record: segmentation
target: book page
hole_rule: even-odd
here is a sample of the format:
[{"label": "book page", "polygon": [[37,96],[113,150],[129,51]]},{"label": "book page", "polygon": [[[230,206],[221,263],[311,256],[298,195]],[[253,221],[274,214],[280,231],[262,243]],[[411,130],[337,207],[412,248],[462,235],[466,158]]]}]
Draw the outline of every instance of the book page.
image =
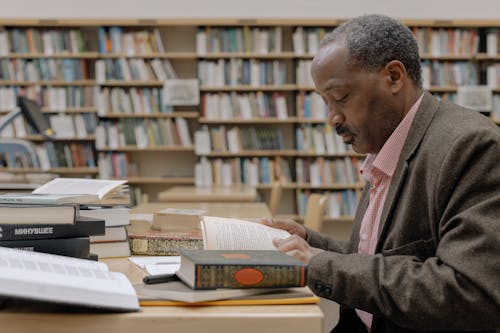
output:
[{"label": "book page", "polygon": [[138,303],[135,291],[129,281],[123,274],[109,271],[105,264],[83,259],[78,259],[41,253],[3,248],[0,248],[0,295],[68,304],[76,304],[86,306],[108,308],[122,310],[138,310]]},{"label": "book page", "polygon": [[269,227],[255,222],[230,218],[212,217],[204,216],[202,222],[203,234],[205,249],[210,250],[276,250],[272,242],[272,238],[286,238],[291,235],[286,231]]},{"label": "book page", "polygon": [[59,194],[97,194],[101,200],[106,193],[126,183],[126,181],[99,180],[95,179],[64,178],[57,178],[31,192],[34,193]]}]

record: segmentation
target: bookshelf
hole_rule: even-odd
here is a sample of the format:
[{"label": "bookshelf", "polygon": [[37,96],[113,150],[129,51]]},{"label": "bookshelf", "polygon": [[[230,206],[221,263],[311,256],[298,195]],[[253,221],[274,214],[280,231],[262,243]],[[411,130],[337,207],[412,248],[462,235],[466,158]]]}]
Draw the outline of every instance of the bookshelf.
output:
[{"label": "bookshelf", "polygon": [[[52,172],[60,175],[127,179],[136,190],[138,199],[146,195],[155,202],[158,193],[174,185],[249,183],[255,185],[263,202],[269,196],[272,181],[286,177],[279,215],[303,220],[306,195],[312,192],[328,192],[333,198],[330,205],[341,207],[327,209],[326,221],[339,224],[352,220],[353,207],[363,185],[356,172],[363,158],[336,140],[331,129],[324,125],[326,114],[323,103],[316,94],[308,73],[312,59],[324,34],[343,21],[334,19],[168,19],[78,20],[52,19],[42,20],[0,20],[0,88],[0,116],[15,107],[15,94],[22,93],[41,102],[43,112],[55,123],[56,131],[64,134],[49,142],[34,134],[20,121],[0,135],[4,137],[22,137],[34,143],[44,165],[10,164],[0,170],[18,174]],[[493,109],[485,114],[500,125],[500,20],[403,20],[413,31],[419,42],[424,70],[424,85],[430,92],[455,101],[458,87],[465,84],[490,86],[493,96]],[[200,79],[200,105],[192,107],[171,107],[165,105],[162,94],[164,79],[173,77]],[[351,200],[349,207],[342,207],[342,201]],[[178,135],[182,126],[185,137]]]}]

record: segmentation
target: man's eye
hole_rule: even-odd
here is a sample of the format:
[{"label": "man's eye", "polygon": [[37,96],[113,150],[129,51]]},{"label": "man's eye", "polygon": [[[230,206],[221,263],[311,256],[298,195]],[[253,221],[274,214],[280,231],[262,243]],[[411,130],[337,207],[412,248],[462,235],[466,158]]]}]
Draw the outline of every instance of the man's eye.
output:
[{"label": "man's eye", "polygon": [[334,100],[338,103],[341,103],[346,101],[348,96],[350,95],[348,94],[345,95],[341,98]]}]

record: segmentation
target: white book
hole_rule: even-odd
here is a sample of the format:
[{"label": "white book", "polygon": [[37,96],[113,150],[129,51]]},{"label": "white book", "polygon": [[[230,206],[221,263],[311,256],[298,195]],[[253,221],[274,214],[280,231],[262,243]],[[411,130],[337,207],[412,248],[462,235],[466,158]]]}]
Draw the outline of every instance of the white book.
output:
[{"label": "white book", "polygon": [[14,117],[13,123],[16,135],[16,137],[21,138],[25,137],[27,134],[26,130],[26,126],[25,122],[24,117],[16,117],[15,119]]},{"label": "white book", "polygon": [[51,167],[49,158],[47,150],[43,145],[40,145],[36,146],[36,151],[40,165],[40,168],[44,171],[46,171],[50,169]]},{"label": "white book", "polygon": [[492,30],[488,32],[486,37],[487,55],[490,57],[495,57],[498,53],[498,30],[496,29],[492,29]]},{"label": "white book", "polygon": [[283,96],[277,96],[275,102],[276,102],[276,106],[277,118],[280,119],[287,119],[288,117],[287,111],[286,98]]},{"label": "white book", "polygon": [[199,30],[196,35],[196,50],[198,55],[205,55],[207,52],[207,40],[206,36],[205,31],[201,30]]},{"label": "white book", "polygon": [[127,257],[131,256],[130,246],[128,240],[124,241],[116,242],[110,242],[90,243],[90,253],[96,254],[100,259],[109,258],[114,258]]},{"label": "white book", "polygon": [[0,30],[0,55],[8,55],[8,54],[10,50],[10,45],[7,31],[6,30],[2,30],[1,32]]},{"label": "white book", "polygon": [[178,130],[181,141],[181,145],[184,146],[190,146],[192,145],[192,141],[190,135],[188,126],[187,122],[185,118],[176,117],[175,120],[176,126]]},{"label": "white book", "polygon": [[202,155],[210,153],[211,149],[211,145],[210,134],[207,128],[203,129],[195,132],[194,140],[195,142],[195,154],[198,155]]},{"label": "white book", "polygon": [[74,122],[75,126],[76,134],[77,137],[82,138],[86,137],[88,134],[86,129],[84,120],[81,114],[78,114],[74,116]]},{"label": "white book", "polygon": [[313,140],[315,151],[315,153],[320,154],[324,154],[326,153],[324,137],[323,133],[322,128],[318,127],[313,129]]},{"label": "white book", "polygon": [[234,127],[227,131],[227,135],[228,149],[230,153],[238,153],[241,149],[240,150],[239,135],[239,129],[236,127]]},{"label": "white book", "polygon": [[302,55],[305,53],[304,36],[304,32],[302,27],[298,27],[295,31],[292,36],[293,48],[295,54],[298,55]]},{"label": "white book", "polygon": [[158,53],[164,53],[165,51],[165,50],[161,36],[159,29],[155,28],[153,32],[154,40],[156,47]]},{"label": "white book", "polygon": [[103,180],[95,179],[73,178],[56,178],[36,189],[31,193],[46,194],[96,194],[99,198],[100,204],[130,204],[130,199],[128,186],[126,180]]},{"label": "white book", "polygon": [[80,209],[80,216],[90,217],[104,220],[105,227],[115,227],[129,225],[130,223],[130,209],[125,207],[102,208],[98,207],[93,207],[90,209]]},{"label": "white book", "polygon": [[321,184],[321,179],[320,175],[319,164],[316,162],[310,164],[310,178],[311,186],[316,187],[320,186]]},{"label": "white book", "polygon": [[105,74],[106,70],[105,65],[105,61],[103,60],[97,60],[95,63],[95,72],[96,82],[97,84],[101,84],[105,83],[106,79],[106,75]]},{"label": "white book", "polygon": [[1,247],[0,252],[0,295],[10,297],[56,303],[122,311],[139,311],[138,296],[129,281],[123,273],[110,272],[105,264],[84,259],[79,259],[42,253],[5,248]]},{"label": "white book", "polygon": [[72,116],[65,114],[54,115],[50,116],[49,121],[51,128],[56,132],[56,137],[61,138],[73,138],[76,136],[76,132]]}]

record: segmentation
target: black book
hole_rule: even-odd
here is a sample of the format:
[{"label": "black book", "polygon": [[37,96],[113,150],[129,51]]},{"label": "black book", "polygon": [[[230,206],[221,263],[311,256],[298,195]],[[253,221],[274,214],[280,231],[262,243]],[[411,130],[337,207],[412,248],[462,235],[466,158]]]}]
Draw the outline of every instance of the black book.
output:
[{"label": "black book", "polygon": [[0,241],[23,240],[51,239],[56,238],[84,237],[94,235],[105,235],[105,223],[104,219],[99,219],[81,216],[78,216],[74,224],[0,224]]},{"label": "black book", "polygon": [[66,238],[46,239],[24,240],[13,240],[9,241],[3,240],[0,241],[0,246],[5,247],[30,251],[46,253],[59,255],[83,259],[88,259],[90,254],[90,244],[89,237],[81,237],[77,238]]}]

